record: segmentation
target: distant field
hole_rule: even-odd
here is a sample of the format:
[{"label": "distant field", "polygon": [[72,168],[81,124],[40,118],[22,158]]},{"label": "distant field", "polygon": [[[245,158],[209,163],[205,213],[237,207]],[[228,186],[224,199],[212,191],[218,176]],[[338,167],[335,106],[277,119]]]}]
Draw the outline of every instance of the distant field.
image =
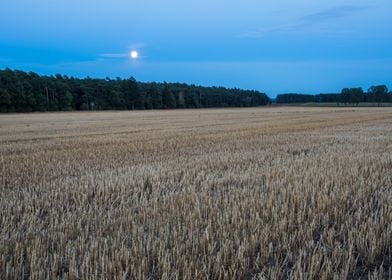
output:
[{"label": "distant field", "polygon": [[391,279],[392,273],[392,108],[332,108],[276,107],[271,108],[117,112],[18,114],[0,115],[0,279],[245,279]]},{"label": "distant field", "polygon": [[291,106],[310,107],[392,107],[392,103],[369,103],[363,102],[356,104],[348,104],[332,102],[330,103],[324,102],[326,103],[297,103],[285,104],[285,106]]}]

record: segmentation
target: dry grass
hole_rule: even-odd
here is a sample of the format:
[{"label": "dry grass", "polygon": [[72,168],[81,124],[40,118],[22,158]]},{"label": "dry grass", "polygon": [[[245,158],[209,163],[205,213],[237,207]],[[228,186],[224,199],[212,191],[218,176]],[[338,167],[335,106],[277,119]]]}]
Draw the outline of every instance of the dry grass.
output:
[{"label": "dry grass", "polygon": [[385,108],[259,108],[243,109],[84,113],[0,115],[0,279],[24,278],[39,279],[267,279],[386,279],[392,276],[392,110]]}]

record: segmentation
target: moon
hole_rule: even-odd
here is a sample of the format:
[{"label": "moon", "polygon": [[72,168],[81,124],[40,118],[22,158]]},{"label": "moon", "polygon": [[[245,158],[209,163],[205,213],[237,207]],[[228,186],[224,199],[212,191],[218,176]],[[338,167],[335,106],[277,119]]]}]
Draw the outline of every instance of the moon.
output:
[{"label": "moon", "polygon": [[136,59],[139,58],[139,54],[138,51],[134,50],[130,52],[130,56],[132,59]]}]

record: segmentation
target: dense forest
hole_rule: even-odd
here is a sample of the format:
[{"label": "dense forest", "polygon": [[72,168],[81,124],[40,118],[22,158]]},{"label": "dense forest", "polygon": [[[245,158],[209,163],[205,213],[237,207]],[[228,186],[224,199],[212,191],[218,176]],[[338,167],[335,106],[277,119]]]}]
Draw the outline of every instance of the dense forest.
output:
[{"label": "dense forest", "polygon": [[389,92],[387,86],[383,85],[369,87],[371,88],[366,92],[361,88],[344,88],[341,93],[331,94],[305,95],[307,94],[281,94],[277,96],[276,102],[281,104],[288,103],[335,103],[354,104],[358,104],[362,102],[373,103],[379,103],[377,104],[392,102],[392,92]]},{"label": "dense forest", "polygon": [[[226,107],[246,107],[267,105],[272,102],[267,95],[258,91],[234,89],[230,89],[222,87],[206,87],[176,83],[148,83],[138,82],[134,78],[124,79],[118,78],[94,79],[89,77],[82,79],[60,75],[50,76],[41,76],[35,73],[8,69],[0,70],[0,112],[62,111],[81,110],[127,110],[191,108]],[[392,94],[385,85],[371,86],[367,92],[360,88],[345,88],[339,93],[319,94],[315,95],[303,94],[279,94],[276,99],[276,103],[280,104],[295,103],[332,103],[357,104],[363,102],[378,104],[392,102]]]},{"label": "dense forest", "polygon": [[87,78],[81,79],[59,75],[51,76],[41,76],[35,73],[6,69],[0,71],[0,112],[60,111],[81,110],[118,110],[151,109],[196,108],[217,107],[246,107],[266,105],[271,101],[266,94],[257,91],[234,89],[229,89],[221,87],[205,87],[176,83],[147,83],[137,82],[134,78],[124,79],[97,79]]}]

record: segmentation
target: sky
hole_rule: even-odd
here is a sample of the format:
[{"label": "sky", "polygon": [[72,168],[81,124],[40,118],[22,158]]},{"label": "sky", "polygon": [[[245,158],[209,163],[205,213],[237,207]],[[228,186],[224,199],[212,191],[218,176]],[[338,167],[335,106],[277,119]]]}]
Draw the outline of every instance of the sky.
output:
[{"label": "sky", "polygon": [[[274,96],[279,93],[323,93],[338,92],[344,87],[362,87],[366,89],[372,85],[385,84],[392,88],[392,1],[388,0],[298,0],[294,1],[284,0],[266,1],[256,0],[55,0],[2,0],[0,12],[0,69],[10,68],[50,75],[59,73],[71,76],[104,78],[133,77],[140,81],[151,81],[184,82],[207,86],[211,85],[260,90]],[[133,50],[139,51],[139,59],[131,59],[129,53]]]}]

